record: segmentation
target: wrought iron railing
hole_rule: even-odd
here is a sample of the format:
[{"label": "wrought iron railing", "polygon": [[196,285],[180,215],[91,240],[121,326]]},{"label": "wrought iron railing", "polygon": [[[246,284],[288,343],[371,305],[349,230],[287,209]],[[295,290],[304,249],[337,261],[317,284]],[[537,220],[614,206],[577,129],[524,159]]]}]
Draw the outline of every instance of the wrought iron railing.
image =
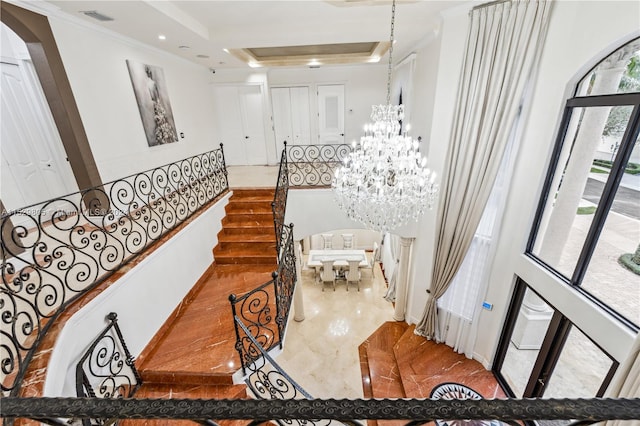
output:
[{"label": "wrought iron railing", "polygon": [[[249,338],[252,351],[260,354],[256,361],[248,366],[249,372],[245,379],[245,383],[255,398],[266,400],[286,400],[305,399],[310,400],[314,398],[308,393],[283,370],[255,339],[251,335],[242,322],[238,317],[233,317],[237,324]],[[282,426],[291,424],[316,426],[331,424],[332,420],[316,420],[276,419],[275,421]],[[353,426],[362,426],[362,423],[355,421],[348,421],[347,423]],[[336,421],[335,424],[341,424]]]},{"label": "wrought iron railing", "polygon": [[335,169],[347,156],[351,151],[351,146],[347,144],[329,144],[325,145],[292,145],[284,148],[287,153],[287,165],[290,185],[298,187],[302,186],[325,187],[330,186],[333,178]]},{"label": "wrought iron railing", "polygon": [[281,342],[283,341],[292,304],[295,287],[297,280],[295,249],[293,237],[293,224],[288,225],[284,224],[281,226],[282,232],[280,238],[282,241],[281,249],[278,258],[278,272],[275,280],[276,292],[276,320]]},{"label": "wrought iron railing", "polygon": [[247,335],[234,320],[236,339],[235,348],[239,353],[243,374],[246,374],[247,366],[251,364],[260,356],[251,344],[251,338],[257,340],[263,348],[270,350],[281,344],[281,337],[279,327],[275,320],[277,313],[277,272],[274,271],[272,280],[240,296],[233,294],[229,296],[233,318],[239,317],[246,326]]},{"label": "wrought iron railing", "polygon": [[228,189],[227,173],[222,146],[218,149],[92,188],[4,214],[0,217],[2,268],[2,284],[0,290],[0,359],[1,389],[4,394],[16,395],[33,354],[53,321],[69,304],[104,280],[188,218]]},{"label": "wrought iron railing", "polygon": [[[142,380],[135,366],[134,359],[130,353],[123,337],[117,321],[117,314],[112,312],[105,317],[109,323],[91,345],[76,365],[76,393],[77,397],[108,398],[131,398],[142,384]],[[112,424],[112,419],[84,418],[82,422],[84,426]]]},{"label": "wrought iron railing", "polygon": [[279,256],[280,253],[280,249],[283,242],[280,236],[283,235],[282,225],[284,224],[285,218],[287,200],[289,185],[289,177],[287,163],[287,145],[284,141],[284,148],[281,155],[281,159],[275,193],[273,202],[272,203],[272,209],[274,220],[274,224],[276,239],[276,249]]},{"label": "wrought iron railing", "polygon": [[[289,184],[287,169],[287,148],[286,143],[282,153],[278,179],[272,205],[278,264],[278,270],[272,274],[272,280],[241,296],[230,294],[229,299],[234,317],[239,316],[243,323],[247,325],[248,335],[235,323],[236,341],[235,347],[239,354],[243,373],[246,374],[246,368],[261,355],[251,349],[250,338],[257,339],[263,347],[269,350],[278,345],[282,348],[282,343],[291,307],[296,280],[295,254],[293,240],[293,224],[287,225],[284,222]],[[275,317],[272,315],[275,307]]]},{"label": "wrought iron railing", "polygon": [[1,400],[0,415],[4,418],[31,418],[51,424],[64,424],[55,418],[83,418],[182,419],[211,424],[207,419],[241,419],[252,420],[249,425],[257,425],[267,419],[276,420],[297,419],[301,421],[319,419],[338,420],[346,423],[350,419],[385,420],[407,420],[406,426],[415,426],[439,419],[456,420],[477,420],[494,419],[506,422],[530,420],[568,420],[567,424],[589,424],[607,420],[640,420],[640,399],[493,399],[471,400],[391,399],[287,399],[265,400],[163,399],[110,399],[88,398],[24,398],[8,397]]},{"label": "wrought iron railing", "polygon": [[253,350],[250,339],[256,339],[264,349],[271,350],[277,346],[281,348],[291,308],[295,286],[297,279],[293,238],[293,225],[282,225],[284,243],[279,254],[277,272],[272,273],[272,280],[240,296],[233,294],[229,296],[233,318],[238,317],[246,327],[248,334],[235,323],[236,342],[235,346],[240,358],[243,374],[246,374],[247,366],[254,362],[261,354]]}]

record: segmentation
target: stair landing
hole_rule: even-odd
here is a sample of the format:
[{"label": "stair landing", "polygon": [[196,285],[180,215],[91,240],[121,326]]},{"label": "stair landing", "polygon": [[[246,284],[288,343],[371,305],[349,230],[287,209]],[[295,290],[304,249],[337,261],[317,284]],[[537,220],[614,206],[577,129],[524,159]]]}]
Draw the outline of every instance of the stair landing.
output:
[{"label": "stair landing", "polygon": [[[403,322],[386,322],[381,326],[359,346],[359,351],[364,397],[369,398],[429,398],[434,387],[444,382],[456,382],[470,387],[487,399],[506,398],[506,395],[491,372],[486,370],[480,363],[455,352],[443,343],[439,344],[414,334],[415,325],[409,326]],[[380,420],[378,421],[368,421],[369,425],[388,426],[402,426],[407,422],[391,420]]]},{"label": "stair landing", "polygon": [[274,270],[273,265],[218,265],[214,264],[207,271],[154,338],[137,360],[137,365],[144,383],[165,383],[198,385],[207,384],[232,384],[232,373],[240,369],[239,356],[235,348],[235,330],[228,295],[233,294],[240,295],[269,281]]}]

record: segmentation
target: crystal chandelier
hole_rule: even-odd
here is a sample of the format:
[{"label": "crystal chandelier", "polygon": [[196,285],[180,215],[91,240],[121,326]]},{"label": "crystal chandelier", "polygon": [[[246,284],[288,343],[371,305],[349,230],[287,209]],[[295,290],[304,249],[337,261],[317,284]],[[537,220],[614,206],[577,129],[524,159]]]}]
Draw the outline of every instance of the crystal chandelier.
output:
[{"label": "crystal chandelier", "polygon": [[393,42],[395,13],[395,0],[393,0],[392,11],[386,105],[373,105],[371,116],[373,123],[365,125],[365,134],[361,138],[359,143],[354,142],[351,151],[345,159],[343,165],[336,169],[332,183],[332,187],[338,204],[351,219],[361,222],[369,229],[385,232],[405,224],[411,219],[416,220],[426,209],[431,207],[438,194],[438,186],[435,182],[435,173],[426,168],[426,158],[422,157],[418,149],[419,142],[411,138],[406,131],[402,133],[400,121],[404,119],[404,106],[390,104]]}]

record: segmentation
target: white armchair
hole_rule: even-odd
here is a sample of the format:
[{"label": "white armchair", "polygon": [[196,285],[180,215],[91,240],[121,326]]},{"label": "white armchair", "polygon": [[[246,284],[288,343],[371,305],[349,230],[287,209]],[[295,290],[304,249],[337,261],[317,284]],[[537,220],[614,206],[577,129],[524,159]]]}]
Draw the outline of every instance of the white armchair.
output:
[{"label": "white armchair", "polygon": [[322,291],[324,291],[324,283],[328,282],[332,283],[334,292],[335,290],[336,278],[336,274],[334,270],[334,260],[326,260],[321,262],[323,265],[320,274],[322,285]]},{"label": "white armchair", "polygon": [[349,289],[349,283],[354,282],[357,284],[357,288],[359,292],[359,286],[361,277],[360,266],[360,259],[352,259],[348,261],[349,267],[348,271],[346,275],[346,284],[347,292]]}]

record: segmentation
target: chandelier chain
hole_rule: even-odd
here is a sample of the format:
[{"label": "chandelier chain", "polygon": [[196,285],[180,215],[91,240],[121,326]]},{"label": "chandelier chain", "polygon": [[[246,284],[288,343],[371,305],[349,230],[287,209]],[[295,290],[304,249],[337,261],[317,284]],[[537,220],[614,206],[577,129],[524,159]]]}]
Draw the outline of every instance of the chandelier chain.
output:
[{"label": "chandelier chain", "polygon": [[417,220],[436,200],[438,192],[435,173],[426,168],[426,160],[419,151],[419,142],[408,135],[408,126],[403,130],[404,105],[391,105],[391,81],[393,66],[393,52],[396,0],[392,0],[392,11],[388,65],[386,105],[373,105],[371,117],[373,122],[366,125],[359,143],[352,142],[353,149],[345,159],[343,165],[335,170],[332,185],[338,206],[343,210],[350,219],[360,222],[368,229],[385,232],[395,229],[411,220]]},{"label": "chandelier chain", "polygon": [[395,19],[396,1],[394,0],[392,2],[392,11],[390,33],[390,38],[389,57],[388,66],[387,85],[386,104],[389,105],[391,104],[391,87],[392,65],[392,60],[394,40],[394,31]]}]

